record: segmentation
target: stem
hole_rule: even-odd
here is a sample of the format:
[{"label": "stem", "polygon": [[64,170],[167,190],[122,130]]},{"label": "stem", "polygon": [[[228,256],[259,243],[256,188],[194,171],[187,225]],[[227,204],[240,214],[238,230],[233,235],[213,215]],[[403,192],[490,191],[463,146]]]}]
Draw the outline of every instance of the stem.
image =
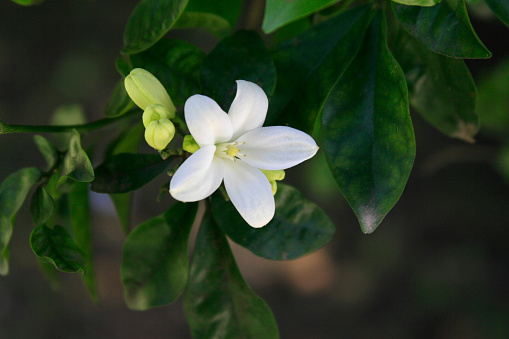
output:
[{"label": "stem", "polygon": [[135,114],[139,114],[139,110],[133,110],[121,116],[113,118],[104,118],[90,123],[73,125],[54,126],[50,125],[23,125],[7,124],[1,121],[0,122],[0,135],[4,134],[17,133],[58,133],[72,131],[70,130],[75,129],[80,132],[89,132],[106,126]]}]

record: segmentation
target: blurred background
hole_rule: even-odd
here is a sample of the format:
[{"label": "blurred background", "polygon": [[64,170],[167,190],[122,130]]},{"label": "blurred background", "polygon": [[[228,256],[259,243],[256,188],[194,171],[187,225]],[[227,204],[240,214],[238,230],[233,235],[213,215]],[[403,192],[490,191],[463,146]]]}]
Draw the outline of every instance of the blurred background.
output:
[{"label": "blurred background", "polygon": [[[363,235],[353,213],[328,174],[322,153],[295,169],[288,170],[286,182],[300,188],[309,199],[325,209],[337,227],[333,242],[315,253],[296,261],[275,262],[259,258],[239,246],[232,245],[240,268],[247,281],[272,309],[279,325],[281,338],[509,338],[509,111],[509,30],[493,16],[484,3],[477,1],[469,6],[472,23],[482,41],[493,53],[493,59],[467,61],[479,89],[478,111],[483,125],[474,145],[446,137],[426,123],[416,113],[412,114],[417,142],[417,158],[407,186],[400,201],[372,235]],[[0,120],[14,124],[47,124],[57,107],[67,104],[81,104],[89,121],[102,118],[104,106],[119,76],[114,65],[121,49],[124,26],[137,0],[116,1],[48,0],[40,6],[23,7],[5,0],[0,3]],[[18,214],[11,243],[11,271],[9,276],[0,277],[0,338],[191,338],[180,299],[171,305],[143,312],[131,311],[125,306],[120,278],[121,249],[125,238],[108,195],[91,194],[92,220],[96,274],[100,298],[99,304],[94,304],[78,275],[61,274],[58,290],[42,275],[28,241],[33,226],[26,203]],[[45,166],[31,135],[1,135],[0,140],[0,180],[24,166]],[[161,177],[135,194],[133,225],[165,211],[172,200],[168,197],[155,202],[159,187],[168,179]],[[217,41],[205,32],[177,31],[169,35],[194,42],[208,53]]]}]

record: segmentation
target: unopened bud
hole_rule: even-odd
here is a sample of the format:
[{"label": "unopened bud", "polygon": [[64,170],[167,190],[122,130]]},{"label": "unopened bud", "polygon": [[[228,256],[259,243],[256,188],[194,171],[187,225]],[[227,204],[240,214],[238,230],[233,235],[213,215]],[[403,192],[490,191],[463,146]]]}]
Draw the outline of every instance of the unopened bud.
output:
[{"label": "unopened bud", "polygon": [[173,138],[175,134],[175,128],[173,124],[170,120],[165,118],[160,120],[155,120],[149,123],[145,131],[145,139],[148,144],[152,147],[157,150],[163,150],[169,143]]},{"label": "unopened bud", "polygon": [[155,104],[148,106],[145,110],[142,117],[144,127],[147,128],[148,126],[152,121],[164,119],[171,119],[170,114],[168,110],[163,105],[159,104]]},{"label": "unopened bud", "polygon": [[197,151],[200,147],[195,140],[192,135],[187,135],[184,137],[183,144],[183,150],[189,152],[189,153],[193,153]]},{"label": "unopened bud", "polygon": [[149,106],[156,104],[162,104],[168,111],[172,119],[175,115],[176,109],[170,97],[165,89],[158,79],[148,71],[140,68],[136,68],[131,71],[129,75],[125,79],[125,88],[130,97],[140,108],[144,110]]},{"label": "unopened bud", "polygon": [[270,184],[271,184],[273,195],[275,195],[277,191],[277,185],[276,180],[280,181],[284,179],[285,175],[285,174],[284,170],[265,170],[261,169],[261,170],[265,175],[268,179]]}]

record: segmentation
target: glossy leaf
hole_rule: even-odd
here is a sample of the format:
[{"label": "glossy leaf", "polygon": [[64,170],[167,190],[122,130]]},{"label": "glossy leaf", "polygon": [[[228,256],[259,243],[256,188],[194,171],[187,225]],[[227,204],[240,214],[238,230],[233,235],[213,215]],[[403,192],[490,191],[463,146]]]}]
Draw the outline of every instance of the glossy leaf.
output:
[{"label": "glossy leaf", "polygon": [[445,0],[432,7],[407,6],[393,3],[393,8],[400,22],[409,33],[415,37],[427,48],[437,53],[456,58],[487,58],[491,57],[491,53],[482,43],[474,31],[470,23],[464,0]]},{"label": "glossy leaf", "polygon": [[404,75],[400,67],[388,49],[386,38],[386,28],[384,18],[380,11],[365,36],[363,45],[355,58],[332,91],[324,107],[322,121],[322,131],[324,139],[324,149],[330,169],[339,187],[358,217],[363,232],[372,233],[400,197],[410,173],[415,155],[415,143],[413,129],[409,115],[407,87]]},{"label": "glossy leaf", "polygon": [[198,82],[200,71],[205,55],[198,47],[184,41],[169,39],[163,39],[148,50],[144,52],[131,57],[131,61],[134,68],[138,67],[143,68],[152,73],[161,82],[168,92],[176,105],[184,104],[188,97],[199,92],[200,86]]},{"label": "glossy leaf", "polygon": [[32,231],[30,238],[30,243],[33,251],[39,258],[53,264],[58,270],[69,273],[82,272],[86,272],[86,262],[85,255],[75,243],[64,228],[57,225],[53,228],[49,228],[45,224],[38,226]]},{"label": "glossy leaf", "polygon": [[142,310],[171,303],[178,297],[186,286],[189,268],[188,249],[189,234],[197,211],[198,203],[182,203],[178,202],[173,205],[163,214],[144,222],[131,232],[127,238],[123,248],[122,270],[121,271],[126,303],[131,309]]},{"label": "glossy leaf", "polygon": [[124,83],[124,79],[120,79],[116,84],[105,107],[105,116],[110,118],[120,116],[128,112],[132,108],[134,107],[134,102],[130,98],[125,89]]},{"label": "glossy leaf", "polygon": [[486,3],[501,21],[507,26],[509,26],[509,2],[506,0],[485,0]]},{"label": "glossy leaf", "polygon": [[184,294],[184,307],[187,319],[190,326],[193,338],[262,338],[266,339],[278,338],[278,331],[276,323],[271,311],[264,301],[251,290],[244,280],[236,264],[225,236],[213,220],[209,212],[206,212],[197,238],[189,276],[189,281]]},{"label": "glossy leaf", "polygon": [[142,0],[136,6],[127,23],[124,34],[124,43],[123,54],[132,54],[142,52],[151,46],[164,36],[171,28],[183,11],[187,4],[188,0]]},{"label": "glossy leaf", "polygon": [[100,193],[123,193],[138,189],[146,184],[165,171],[173,158],[172,156],[163,161],[158,154],[140,154],[122,153],[110,157],[95,169],[96,176],[94,181],[91,184],[91,190]]},{"label": "glossy leaf", "polygon": [[8,261],[9,252],[8,245],[12,234],[14,221],[17,213],[24,201],[29,191],[40,179],[42,174],[39,169],[31,167],[22,169],[8,176],[0,185],[0,275],[7,275],[9,270]]},{"label": "glossy leaf", "polygon": [[274,90],[276,82],[276,70],[270,54],[265,48],[264,44],[260,37],[254,32],[250,31],[240,30],[231,36],[222,40],[206,58],[203,64],[200,80],[202,87],[202,94],[206,95],[212,98],[227,112],[236,93],[236,80],[244,80],[253,82],[262,87],[269,98],[272,94]]},{"label": "glossy leaf", "polygon": [[74,129],[71,133],[68,149],[63,161],[62,172],[58,181],[57,186],[60,186],[69,179],[80,182],[89,182],[94,180],[94,171],[87,154],[81,147],[80,134]]},{"label": "glossy leaf", "polygon": [[92,239],[91,232],[88,184],[79,182],[74,184],[68,196],[70,223],[72,227],[74,239],[76,244],[83,252],[87,268],[82,277],[85,284],[93,300],[97,301],[98,297],[94,274],[94,269],[92,253]]},{"label": "glossy leaf", "polygon": [[474,142],[473,138],[479,128],[479,119],[475,110],[477,94],[476,87],[471,75],[463,60],[453,59],[430,51],[424,48],[418,41],[407,35],[406,42],[404,46],[396,52],[396,56],[406,75],[409,86],[410,100],[411,105],[429,122],[445,134],[469,142]]},{"label": "glossy leaf", "polygon": [[52,169],[56,164],[58,160],[58,151],[55,145],[42,136],[40,135],[35,135],[34,140],[39,150],[43,156],[47,164],[48,170]]},{"label": "glossy leaf", "polygon": [[223,18],[227,20],[231,27],[235,26],[239,18],[244,2],[243,0],[214,1],[206,0],[190,0],[186,8],[186,12],[194,12],[211,13]]},{"label": "glossy leaf", "polygon": [[354,8],[313,27],[304,33],[281,44],[273,55],[278,72],[278,80],[275,92],[270,104],[266,124],[283,125],[288,125],[308,133],[312,132],[316,119],[319,114],[328,95],[338,79],[353,59],[360,46],[367,27],[373,16],[372,5],[366,5]]},{"label": "glossy leaf", "polygon": [[227,202],[219,195],[214,195],[212,199],[212,214],[217,225],[235,242],[251,251],[255,254],[264,258],[274,260],[291,260],[312,253],[326,244],[332,239],[335,231],[334,224],[322,209],[308,200],[296,189],[290,186],[278,183],[278,189],[275,197],[276,205],[276,212],[274,218],[263,228],[257,229],[250,227],[239,214],[231,202]]},{"label": "glossy leaf", "polygon": [[30,210],[33,221],[35,225],[40,225],[48,221],[53,214],[55,206],[53,199],[48,193],[45,188],[41,184],[35,191],[31,201]]},{"label": "glossy leaf", "polygon": [[417,6],[428,7],[433,6],[438,3],[442,1],[440,0],[391,0],[394,2],[405,5],[412,6]]},{"label": "glossy leaf", "polygon": [[221,38],[225,36],[227,32],[231,29],[230,23],[225,19],[217,15],[212,13],[202,12],[191,12],[185,11],[180,17],[173,27],[174,29],[183,28],[198,28],[203,29]]},{"label": "glossy leaf", "polygon": [[291,1],[285,0],[267,0],[266,3],[264,17],[262,25],[263,31],[268,34],[285,25],[332,5],[339,0],[295,0]]}]

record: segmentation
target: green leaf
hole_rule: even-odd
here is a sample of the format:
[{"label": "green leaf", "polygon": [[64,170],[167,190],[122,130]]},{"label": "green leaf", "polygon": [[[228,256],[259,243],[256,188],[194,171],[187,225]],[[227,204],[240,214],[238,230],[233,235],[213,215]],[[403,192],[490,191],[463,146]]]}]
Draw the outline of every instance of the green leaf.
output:
[{"label": "green leaf", "polygon": [[80,134],[73,128],[71,135],[67,152],[64,158],[62,172],[58,181],[57,186],[60,186],[69,179],[80,182],[89,182],[94,180],[94,171],[90,161],[86,153],[81,147]]},{"label": "green leaf", "polygon": [[122,57],[118,57],[116,60],[116,65],[115,63],[116,68],[120,75],[124,77],[128,76],[132,68],[126,60]]},{"label": "green leaf", "polygon": [[351,62],[359,49],[366,30],[374,14],[371,5],[364,5],[345,12],[313,27],[304,33],[281,44],[273,55],[278,72],[278,80],[275,92],[270,104],[266,124],[271,125],[288,125],[308,133],[312,132],[315,122],[331,89]]},{"label": "green leaf", "polygon": [[486,3],[500,20],[507,26],[509,26],[509,2],[506,0],[485,0]]},{"label": "green leaf", "polygon": [[107,158],[105,162],[98,166],[95,170],[96,178],[91,184],[91,190],[100,193],[125,193],[140,188],[165,171],[174,157],[170,157],[163,161],[160,156],[155,154],[140,154],[122,153]]},{"label": "green leaf", "polygon": [[22,169],[8,176],[0,185],[0,275],[7,275],[9,270],[8,261],[9,252],[8,245],[12,234],[14,221],[17,213],[24,201],[29,191],[41,178],[41,171],[36,168],[32,167]]},{"label": "green leaf", "polygon": [[116,84],[110,97],[106,105],[105,110],[105,116],[110,118],[120,116],[128,112],[134,106],[134,102],[130,98],[125,89],[124,83],[124,79],[120,79]]},{"label": "green leaf", "polygon": [[200,80],[202,87],[203,93],[213,99],[227,112],[236,92],[236,80],[245,80],[253,82],[262,87],[269,98],[272,94],[274,90],[276,82],[276,70],[273,61],[262,40],[255,32],[251,31],[240,30],[231,36],[222,40],[206,58],[203,64]]},{"label": "green leaf", "polygon": [[41,4],[45,0],[10,0],[18,4],[25,6],[29,6]]},{"label": "green leaf", "polygon": [[189,276],[189,281],[184,294],[184,307],[187,319],[190,326],[193,338],[262,338],[266,339],[278,338],[278,331],[276,323],[271,311],[264,301],[251,290],[244,280],[236,264],[225,236],[214,222],[208,210],[204,217],[197,238]]},{"label": "green leaf", "polygon": [[231,27],[234,27],[238,20],[240,14],[243,7],[244,1],[242,0],[214,1],[206,0],[190,0],[186,8],[186,12],[196,12],[209,13],[214,14],[227,20]]},{"label": "green leaf", "polygon": [[[86,123],[86,118],[85,113],[83,109],[80,105],[74,104],[67,105],[63,105],[57,108],[53,114],[51,120],[51,124],[60,126],[65,125],[69,125],[82,124]],[[69,141],[71,137],[71,132],[67,132],[63,133],[57,133],[53,134],[53,139],[60,150],[66,150],[69,145]]]},{"label": "green leaf", "polygon": [[185,11],[180,17],[173,27],[174,29],[185,28],[200,28],[205,30],[215,35],[220,38],[224,37],[228,32],[231,28],[230,23],[225,19],[217,15],[212,13],[202,12],[191,12]]},{"label": "green leaf", "polygon": [[94,274],[94,269],[92,253],[92,241],[90,219],[89,197],[88,184],[78,182],[73,185],[73,187],[68,196],[69,202],[69,214],[75,242],[78,247],[83,251],[87,269],[83,274],[82,278],[93,300],[97,301],[98,297]]},{"label": "green leaf", "polygon": [[198,203],[182,203],[178,202],[173,205],[163,214],[141,224],[129,234],[123,248],[121,275],[124,288],[124,294],[127,305],[132,309],[143,310],[173,302],[181,293],[186,286],[189,268],[188,249],[189,234],[197,211]]},{"label": "green leaf", "polygon": [[124,34],[124,43],[123,54],[132,54],[141,52],[147,49],[155,43],[168,32],[181,14],[186,6],[188,0],[142,0],[136,6],[127,23]]},{"label": "green leaf", "polygon": [[441,0],[391,0],[394,2],[405,5],[414,6],[418,6],[429,7],[441,2]]},{"label": "green leaf", "polygon": [[330,169],[339,187],[358,217],[363,232],[372,233],[400,197],[410,173],[415,155],[415,139],[409,113],[406,81],[403,72],[388,49],[386,38],[386,26],[382,12],[379,12],[365,36],[363,45],[355,58],[332,91],[324,107],[322,121],[322,129],[324,140],[324,149]]},{"label": "green leaf", "polygon": [[55,206],[53,199],[42,185],[37,188],[32,197],[30,208],[32,219],[35,225],[40,225],[48,221],[53,214]]},{"label": "green leaf", "polygon": [[43,224],[44,225],[37,226],[32,232],[30,238],[30,243],[33,251],[39,258],[52,264],[61,271],[69,273],[81,272],[85,272],[86,268],[86,262],[85,255],[81,249],[77,246],[64,228],[57,225],[52,229]]},{"label": "green leaf", "polygon": [[339,1],[337,0],[295,0],[291,1],[285,0],[267,0],[265,10],[262,26],[263,31],[268,34],[287,24],[330,6]]},{"label": "green leaf", "polygon": [[35,135],[34,138],[36,145],[46,161],[48,170],[52,169],[56,164],[58,160],[58,151],[55,145],[42,136],[38,135]]},{"label": "green leaf", "polygon": [[200,86],[198,80],[200,72],[205,55],[198,47],[184,41],[172,39],[163,39],[146,51],[132,56],[131,60],[133,68],[139,67],[145,69],[153,74],[163,85],[176,105],[180,105],[184,103],[188,97],[199,92]]},{"label": "green leaf", "polygon": [[407,6],[393,3],[393,8],[400,22],[409,33],[415,37],[427,48],[437,53],[456,58],[469,58],[473,59],[482,58],[489,58],[492,54],[484,45],[477,36],[470,23],[464,0],[443,0],[442,2],[432,7]]},{"label": "green leaf", "polygon": [[470,73],[463,60],[454,59],[434,53],[426,49],[417,41],[406,34],[405,44],[402,49],[396,52],[396,56],[406,75],[409,88],[411,105],[429,122],[446,135],[464,140],[468,142],[474,142],[473,136],[479,131],[479,119],[475,110],[477,93],[475,84]]},{"label": "green leaf", "polygon": [[227,202],[219,195],[214,195],[212,199],[212,213],[216,223],[232,240],[261,257],[273,260],[291,260],[312,253],[326,244],[332,239],[335,231],[334,224],[323,210],[313,203],[309,201],[297,190],[290,186],[278,183],[278,189],[275,196],[276,210],[274,218],[265,226],[259,229],[251,227],[243,220],[231,202]]}]

